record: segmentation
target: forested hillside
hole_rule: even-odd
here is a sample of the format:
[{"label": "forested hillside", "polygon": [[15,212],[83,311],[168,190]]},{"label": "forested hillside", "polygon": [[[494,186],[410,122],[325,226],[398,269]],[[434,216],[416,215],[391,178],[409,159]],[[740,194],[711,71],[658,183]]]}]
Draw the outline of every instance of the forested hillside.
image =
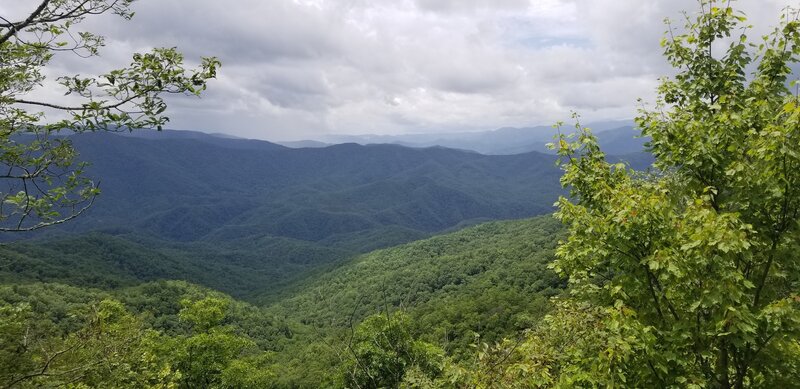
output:
[{"label": "forested hillside", "polygon": [[[566,284],[547,268],[562,228],[548,215],[535,219],[470,225],[498,218],[513,218],[549,212],[552,203],[561,192],[554,156],[538,153],[492,156],[442,148],[416,149],[391,145],[339,145],[326,148],[293,150],[262,141],[224,138],[195,133],[166,132],[136,135],[84,134],[70,138],[85,160],[93,162],[88,172],[101,178],[102,193],[90,210],[72,223],[0,245],[0,278],[5,311],[11,316],[8,344],[15,345],[17,332],[35,324],[35,338],[50,350],[7,349],[3,361],[10,373],[1,379],[34,385],[65,382],[35,374],[42,360],[53,358],[52,371],[81,372],[93,386],[116,382],[174,382],[186,387],[200,382],[231,387],[297,387],[342,386],[353,377],[352,365],[364,357],[349,346],[356,339],[355,328],[399,324],[410,341],[429,346],[437,360],[436,376],[473,361],[473,346],[497,342],[535,324],[550,308],[550,298],[561,293]],[[144,364],[133,363],[124,372],[110,365],[117,361],[150,354],[160,356]],[[132,341],[112,359],[88,357]],[[649,155],[623,157],[640,168],[651,164]],[[382,249],[450,230],[459,231],[387,249]],[[209,354],[196,356],[196,346]]]},{"label": "forested hillside", "polygon": [[[276,368],[283,369],[287,385],[295,379],[310,387],[319,386],[319,377],[332,376],[331,371],[326,365],[330,360],[319,360],[317,348],[333,347],[329,358],[353,359],[346,347],[350,335],[349,330],[370,315],[391,316],[403,312],[411,319],[407,329],[413,336],[437,346],[457,360],[471,357],[473,344],[493,343],[533,325],[550,307],[549,298],[561,293],[565,285],[547,266],[552,259],[557,240],[562,234],[562,227],[548,215],[538,218],[519,221],[486,223],[457,232],[370,253],[356,258],[332,271],[305,282],[290,296],[265,309],[274,316],[300,323],[313,342],[311,347],[301,343],[280,356]],[[284,369],[296,365],[305,366],[312,374]],[[519,235],[529,239],[520,240]]]},{"label": "forested hillside", "polygon": [[[263,141],[221,138],[202,134],[169,132],[141,137],[126,137],[109,134],[83,134],[72,139],[83,160],[90,162],[87,173],[99,179],[102,193],[91,210],[63,228],[80,231],[102,228],[144,231],[152,235],[177,241],[214,240],[275,236],[318,242],[324,245],[346,247],[348,241],[378,235],[387,237],[386,245],[396,244],[406,234],[408,240],[475,220],[519,218],[550,212],[557,196],[563,192],[558,181],[560,174],[553,156],[534,152],[503,156],[490,156],[439,147],[420,149],[391,145],[368,145],[345,144],[313,149],[290,149]],[[649,166],[647,159],[629,158],[638,169]],[[357,245],[361,252],[376,248]],[[398,236],[394,241],[386,231],[393,231]]]},{"label": "forested hillside", "polygon": [[[4,235],[21,241],[0,247],[10,265],[0,269],[0,278],[11,281],[58,281],[98,287],[120,287],[160,279],[182,279],[220,290],[239,298],[267,301],[286,287],[357,254],[424,238],[433,234],[489,220],[520,218],[549,212],[561,191],[554,157],[536,152],[516,155],[492,156],[442,148],[416,149],[392,145],[359,146],[351,143],[318,149],[291,149],[263,141],[225,138],[198,133],[168,131],[164,133],[142,132],[134,136],[92,133],[71,137],[81,159],[91,162],[87,174],[100,178],[101,193],[91,208],[75,221],[32,235]],[[624,157],[639,168],[650,165],[648,155]]]},{"label": "forested hillside", "polygon": [[290,149],[261,141],[218,139],[207,136],[205,141],[190,138],[144,139],[101,134],[75,136],[73,141],[82,158],[92,163],[88,174],[101,178],[101,196],[92,210],[68,227],[77,230],[95,229],[100,225],[110,228],[123,226],[149,232],[153,235],[181,241],[214,240],[276,236],[312,241],[357,239],[379,228],[389,227],[399,234],[410,233],[412,237],[442,230],[473,219],[519,217],[549,212],[553,201],[561,191],[558,184],[559,174],[552,157],[536,153],[494,157],[443,148],[417,149],[388,145],[363,146],[344,144],[321,149]]},{"label": "forested hillside", "polygon": [[93,233],[73,237],[50,240],[13,243],[0,246],[0,279],[6,282],[22,283],[56,281],[72,285],[111,288],[133,286],[142,282],[167,279],[187,280],[246,299],[268,295],[315,271],[355,254],[354,252],[329,248],[291,239],[266,237],[261,239],[215,243],[196,242],[192,243],[174,242],[133,235],[114,235],[99,233]]},{"label": "forested hillside", "polygon": [[[356,257],[331,272],[320,274],[294,287],[289,296],[260,309],[203,287],[177,281],[135,282],[137,275],[121,267],[109,267],[109,263],[121,263],[116,257],[85,258],[75,272],[59,271],[50,273],[47,284],[9,279],[0,290],[3,307],[18,330],[36,324],[30,339],[56,349],[69,349],[56,357],[46,351],[18,349],[14,346],[19,340],[11,332],[0,360],[9,370],[0,377],[6,385],[21,372],[41,369],[41,360],[53,357],[53,368],[93,377],[93,386],[120,382],[176,382],[184,385],[199,382],[230,387],[316,387],[344,381],[348,375],[347,367],[359,357],[348,349],[352,329],[369,316],[410,319],[405,330],[415,339],[447,352],[452,363],[471,358],[470,345],[497,341],[532,325],[550,309],[549,297],[560,294],[565,284],[547,268],[562,228],[549,216],[519,221],[487,223],[452,233]],[[74,275],[94,268],[97,275],[120,280],[120,284],[100,284]],[[112,365],[118,361],[135,359],[139,353],[156,353],[148,363],[134,363],[122,370]],[[41,376],[27,382],[28,386],[49,385],[73,378],[70,374],[59,377]],[[138,339],[111,359],[104,356],[111,346]],[[113,331],[93,327],[96,320],[103,320]],[[140,247],[129,247],[122,257],[135,256]],[[160,266],[168,258],[157,257],[151,265]],[[96,336],[97,342],[85,340],[84,336]],[[184,367],[195,364],[196,371]],[[174,372],[181,365],[181,376]]]}]

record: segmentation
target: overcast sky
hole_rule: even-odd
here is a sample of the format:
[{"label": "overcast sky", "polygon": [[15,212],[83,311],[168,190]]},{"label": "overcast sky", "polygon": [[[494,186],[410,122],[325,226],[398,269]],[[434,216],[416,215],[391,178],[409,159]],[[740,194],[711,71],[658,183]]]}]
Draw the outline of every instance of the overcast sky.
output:
[{"label": "overcast sky", "polygon": [[[129,62],[131,53],[159,46],[177,46],[191,60],[203,55],[217,55],[224,64],[220,74],[202,99],[170,99],[171,128],[225,133],[243,137],[276,140],[319,138],[327,134],[386,134],[488,130],[504,126],[532,126],[568,120],[570,111],[577,111],[588,121],[632,118],[636,113],[636,98],[652,101],[658,77],[669,73],[659,46],[665,16],[680,21],[680,10],[697,11],[697,1],[690,0],[141,0],[134,3],[135,17],[129,23],[111,15],[92,18],[79,27],[105,34],[108,40],[99,61],[60,56],[48,71],[51,75],[100,73]],[[772,0],[740,0],[736,6],[744,10],[760,32],[776,24],[782,8],[795,2]],[[20,15],[39,2],[27,0],[0,0],[0,15]],[[51,88],[38,94],[55,98],[62,93]]]}]

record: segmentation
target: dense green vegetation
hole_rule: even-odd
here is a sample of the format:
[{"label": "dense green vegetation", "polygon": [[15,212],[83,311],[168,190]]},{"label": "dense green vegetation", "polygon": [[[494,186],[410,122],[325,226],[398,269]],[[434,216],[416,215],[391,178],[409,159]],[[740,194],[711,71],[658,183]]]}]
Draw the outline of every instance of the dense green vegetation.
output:
[{"label": "dense green vegetation", "polygon": [[103,178],[102,190],[93,207],[78,219],[28,239],[18,235],[1,237],[21,239],[0,249],[7,255],[1,261],[15,264],[0,268],[2,280],[55,281],[99,287],[128,286],[144,281],[163,279],[184,279],[246,299],[264,302],[288,285],[357,254],[412,241],[486,220],[516,218],[549,212],[558,194],[558,171],[551,156],[536,153],[513,156],[488,156],[441,148],[417,150],[403,147],[342,145],[323,149],[291,150],[267,142],[219,138],[195,133],[180,134],[169,132],[159,139],[102,134],[84,134],[73,139],[84,159],[92,161],[91,174]]},{"label": "dense green vegetation", "polygon": [[[416,315],[416,324],[423,328],[439,343],[448,342],[450,348],[463,350],[472,341],[471,332],[479,333],[493,341],[506,334],[510,328],[521,330],[533,324],[533,317],[547,305],[547,297],[559,293],[564,284],[546,267],[552,259],[560,227],[549,215],[540,218],[511,222],[491,222],[453,233],[374,252],[358,257],[331,271],[307,281],[299,287],[301,291],[271,307],[270,312],[318,327],[346,327],[351,320],[358,322],[370,314],[400,307]],[[517,236],[530,236],[529,240],[518,240]]]},{"label": "dense green vegetation", "polygon": [[5,387],[53,387],[78,382],[89,387],[264,387],[271,377],[265,372],[256,371],[257,362],[270,348],[278,347],[290,334],[287,326],[274,321],[255,307],[237,302],[222,294],[181,282],[159,282],[110,292],[55,284],[35,284],[0,287],[0,310],[3,314],[0,348],[0,386]]},{"label": "dense green vegetation", "polygon": [[[86,264],[72,271],[52,271],[48,283],[28,282],[19,278],[0,288],[3,309],[14,314],[8,345],[23,340],[15,335],[31,324],[38,328],[32,337],[52,350],[67,348],[71,351],[55,358],[50,372],[69,371],[93,376],[90,385],[130,382],[131,388],[142,384],[144,378],[151,386],[173,381],[186,388],[200,381],[205,385],[227,387],[274,385],[280,387],[334,385],[361,379],[353,368],[360,358],[374,358],[368,338],[384,336],[387,328],[408,342],[407,355],[424,374],[443,375],[444,364],[471,357],[471,344],[492,343],[532,325],[549,309],[549,297],[560,293],[564,282],[547,269],[562,228],[549,216],[520,221],[487,223],[452,233],[356,257],[330,272],[320,274],[294,286],[292,296],[260,309],[217,292],[184,282],[162,281],[136,284],[137,274],[126,274],[124,268],[108,267],[114,256],[67,260]],[[9,373],[32,372],[42,369],[41,361],[54,355],[9,345],[0,364],[26,360],[25,366],[9,367],[5,382],[20,378]],[[107,272],[125,281],[118,284],[92,284],[92,280],[73,277],[95,266],[97,274]],[[75,377],[69,375],[59,376],[42,375],[25,381],[27,386],[52,385]],[[94,359],[86,357],[135,338],[115,359]],[[147,365],[130,364],[121,369],[114,362],[144,355],[151,355]],[[103,326],[120,326],[116,332],[97,332],[98,315],[109,315]],[[209,354],[194,355],[191,363],[187,352],[191,347]],[[72,284],[86,283],[81,287],[59,284],[59,275]],[[405,370],[392,368],[395,378],[403,379]],[[168,257],[156,257],[152,265],[168,263]],[[122,251],[119,258],[129,257],[133,253]],[[521,235],[533,237],[525,242],[517,238]],[[81,343],[87,338],[97,338],[97,342]],[[394,340],[384,347],[400,347]],[[249,383],[236,381],[244,378],[256,380]],[[142,247],[128,247],[132,252]]]},{"label": "dense green vegetation", "polygon": [[[637,119],[655,160],[655,171],[640,172],[604,154],[593,132],[576,124],[577,135],[559,137],[554,145],[564,171],[561,183],[570,196],[558,199],[556,216],[469,225],[489,219],[547,212],[546,200],[562,191],[548,184],[555,178],[548,156],[536,153],[495,157],[439,148],[418,150],[395,146],[342,145],[321,149],[289,150],[269,143],[195,135],[170,137],[163,142],[95,134],[73,138],[98,164],[95,172],[108,177],[107,194],[116,201],[98,205],[85,219],[41,237],[0,245],[0,387],[197,388],[270,388],[324,387],[383,388],[690,387],[694,388],[797,387],[800,374],[800,269],[797,259],[800,206],[800,99],[787,88],[791,68],[800,58],[800,21],[788,19],[760,45],[749,45],[746,36],[733,36],[744,19],[725,2],[702,0],[699,17],[663,43],[668,60],[679,70],[675,78],[663,78],[656,106]],[[97,223],[106,223],[102,232],[68,234],[95,229]],[[728,45],[720,58],[713,56],[721,41]],[[0,49],[8,51],[7,36],[0,34]]]},{"label": "dense green vegetation", "polygon": [[[189,139],[171,140],[146,140],[87,134],[74,140],[84,158],[93,162],[92,173],[103,178],[103,195],[89,214],[69,226],[73,230],[96,229],[99,221],[108,227],[136,228],[159,236],[181,241],[279,236],[310,241],[329,239],[339,243],[345,237],[389,226],[425,233],[437,232],[473,218],[509,218],[546,213],[561,190],[558,185],[559,172],[552,157],[536,153],[511,156],[489,156],[448,149],[415,149],[386,145],[365,146],[339,145],[323,149],[286,149],[266,150],[236,149]],[[174,171],[188,172],[174,178]],[[247,144],[267,142],[243,141]]]},{"label": "dense green vegetation", "polygon": [[[352,356],[347,347],[351,337],[350,329],[369,316],[376,314],[392,317],[399,311],[411,318],[405,329],[417,340],[436,346],[455,359],[466,358],[472,354],[471,345],[486,342],[491,344],[530,326],[549,310],[549,297],[561,293],[564,282],[547,269],[562,228],[550,216],[521,221],[487,223],[458,232],[371,253],[357,258],[332,271],[309,280],[294,295],[266,308],[270,314],[298,324],[298,331],[313,335],[311,344],[295,343],[284,353],[278,356],[276,365],[284,384],[301,383],[311,388],[320,384],[319,377],[331,376],[331,363],[338,366]],[[533,237],[528,241],[519,241],[520,234]],[[322,351],[330,357],[319,358]]]},{"label": "dense green vegetation", "polygon": [[315,271],[354,255],[352,251],[334,249],[292,239],[266,237],[256,240],[234,241],[217,244],[200,242],[180,243],[133,235],[114,235],[94,233],[75,237],[46,241],[21,242],[0,246],[0,279],[5,283],[56,282],[72,285],[99,288],[117,288],[137,285],[142,282],[166,279],[186,280],[234,295],[238,298],[251,299],[260,296],[272,295],[301,277],[308,277]]},{"label": "dense green vegetation", "polygon": [[[800,374],[800,267],[797,260],[800,226],[800,197],[796,189],[800,183],[800,113],[797,92],[788,88],[793,66],[800,60],[800,26],[796,11],[788,12],[781,24],[758,44],[749,44],[744,19],[724,1],[700,1],[702,11],[695,19],[687,18],[686,33],[673,33],[663,43],[667,59],[678,71],[674,78],[662,78],[656,107],[643,109],[637,121],[644,134],[650,136],[657,174],[642,174],[608,162],[592,133],[577,124],[577,139],[561,137],[554,146],[563,158],[563,184],[571,190],[571,198],[559,199],[557,217],[569,227],[568,238],[558,247],[554,269],[570,280],[573,293],[517,347],[502,345],[492,353],[506,356],[503,369],[490,368],[474,376],[478,381],[495,380],[511,387],[690,387],[694,388],[797,387]],[[578,331],[563,331],[568,325]]]},{"label": "dense green vegetation", "polygon": [[552,156],[536,153],[507,156],[489,156],[444,148],[417,149],[388,145],[363,146],[346,144],[320,149],[290,149],[260,141],[219,139],[209,136],[204,140],[189,138],[144,139],[106,134],[83,134],[72,140],[84,159],[93,163],[87,170],[93,176],[102,177],[102,193],[92,210],[64,228],[73,231],[95,230],[99,228],[135,230],[176,241],[215,240],[277,236],[317,242],[329,238],[336,242],[342,241],[341,237],[389,226],[425,233],[438,232],[468,220],[481,218],[502,219],[541,214],[552,210],[552,203],[562,191],[558,183],[559,172]]}]

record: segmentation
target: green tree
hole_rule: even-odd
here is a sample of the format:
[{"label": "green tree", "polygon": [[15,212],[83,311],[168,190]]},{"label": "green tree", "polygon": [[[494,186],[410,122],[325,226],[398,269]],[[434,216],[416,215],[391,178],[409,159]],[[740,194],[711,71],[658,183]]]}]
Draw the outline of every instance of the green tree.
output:
[{"label": "green tree", "polygon": [[[97,185],[84,175],[84,166],[75,163],[76,151],[60,131],[68,130],[78,132],[102,130],[125,131],[142,128],[161,128],[169,119],[164,114],[167,107],[163,99],[163,94],[180,94],[199,95],[206,87],[207,80],[215,77],[219,62],[214,58],[203,58],[196,70],[185,70],[182,55],[174,48],[157,48],[148,53],[135,53],[129,66],[96,76],[64,76],[56,79],[67,96],[61,101],[43,101],[31,99],[30,94],[47,87],[44,70],[56,54],[68,53],[86,57],[97,56],[105,41],[102,36],[75,29],[87,17],[107,13],[129,19],[134,15],[130,8],[134,0],[43,0],[37,4],[31,4],[31,13],[15,21],[0,14],[0,160],[3,189],[0,195],[0,231],[19,231],[32,230],[64,222],[77,216],[91,205],[99,191]],[[47,115],[60,119],[48,120]]]},{"label": "green tree", "polygon": [[[257,372],[253,361],[240,357],[254,357],[258,351],[254,342],[245,335],[237,333],[233,327],[224,325],[229,307],[229,301],[220,298],[208,297],[196,301],[182,300],[184,307],[179,314],[180,319],[191,326],[190,334],[163,339],[162,343],[156,347],[158,354],[164,356],[180,373],[179,388],[209,388],[236,387],[229,382],[239,383],[245,387],[262,387],[273,377],[267,372]],[[247,377],[236,377],[240,373],[253,374]]]},{"label": "green tree", "polygon": [[[608,316],[602,307],[567,299],[563,301],[557,300],[556,309],[525,334],[517,339],[506,339],[493,345],[483,343],[476,345],[476,351],[472,359],[463,361],[458,364],[448,364],[440,384],[444,387],[497,388],[537,388],[558,387],[563,388],[586,387],[614,387],[614,378],[604,373],[616,363],[628,362],[630,338],[645,335],[623,328],[603,325]],[[606,357],[616,354],[616,358]]]},{"label": "green tree", "polygon": [[444,364],[444,352],[434,345],[416,339],[411,332],[411,318],[403,312],[397,312],[391,315],[377,314],[365,319],[355,330],[348,344],[350,358],[343,364],[343,374],[346,387],[361,388],[378,388],[417,387],[425,386],[420,382],[427,382],[439,376]]},{"label": "green tree", "polygon": [[662,387],[794,387],[800,374],[799,266],[800,158],[800,109],[790,65],[796,64],[800,53],[800,27],[795,10],[788,10],[779,27],[756,44],[749,43],[744,16],[730,8],[727,1],[702,0],[697,18],[687,16],[686,33],[678,34],[671,26],[663,43],[666,57],[678,74],[661,80],[658,102],[651,108],[643,108],[636,122],[644,135],[652,138],[648,145],[655,158],[656,171],[645,175],[607,162],[590,131],[578,126],[577,141],[562,136],[555,146],[564,161],[562,183],[571,190],[571,197],[559,199],[557,217],[569,226],[569,238],[558,248],[555,270],[569,277],[577,295],[605,309],[603,325],[619,334],[636,334],[618,338],[621,343],[599,354],[586,353],[574,360],[593,373],[594,383],[606,386]]},{"label": "green tree", "polygon": [[127,388],[172,387],[179,375],[171,367],[150,350],[160,342],[160,336],[154,331],[145,328],[140,320],[129,313],[120,302],[112,300],[105,300],[85,307],[87,312],[71,312],[82,325],[76,331],[65,331],[65,323],[55,323],[43,315],[34,313],[28,304],[0,304],[0,358],[0,388],[34,388],[68,386],[79,383],[85,387]]}]

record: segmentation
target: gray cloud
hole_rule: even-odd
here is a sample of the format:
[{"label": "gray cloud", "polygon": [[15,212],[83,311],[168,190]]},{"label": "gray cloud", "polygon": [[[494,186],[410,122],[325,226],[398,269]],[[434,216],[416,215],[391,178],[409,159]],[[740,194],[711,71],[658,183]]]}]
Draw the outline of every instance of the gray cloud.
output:
[{"label": "gray cloud", "polygon": [[[220,75],[203,98],[169,98],[173,128],[220,132],[249,137],[275,140],[309,138],[331,133],[383,133],[484,130],[505,126],[528,126],[568,119],[571,110],[579,111],[587,121],[634,117],[636,97],[653,100],[657,77],[671,73],[658,42],[666,28],[661,20],[668,17],[679,22],[683,8],[693,12],[697,7],[695,0],[231,0],[138,0],[134,5],[136,16],[130,23],[108,15],[87,19],[84,28],[106,34],[108,44],[99,59],[88,60],[58,55],[49,75],[98,73],[128,63],[132,52],[160,46],[178,46],[191,62],[203,55],[216,55],[224,62]],[[764,33],[776,22],[781,8],[790,3],[778,0],[741,0],[737,6],[744,9],[757,29],[752,35]],[[0,5],[0,15],[23,14],[30,4],[15,2]],[[36,93],[47,98],[59,98],[59,91],[49,85]]]},{"label": "gray cloud", "polygon": [[527,8],[530,3],[526,0],[416,0],[415,3],[419,9],[429,11],[447,13],[453,13],[474,12],[489,9],[500,9],[521,10]]}]

